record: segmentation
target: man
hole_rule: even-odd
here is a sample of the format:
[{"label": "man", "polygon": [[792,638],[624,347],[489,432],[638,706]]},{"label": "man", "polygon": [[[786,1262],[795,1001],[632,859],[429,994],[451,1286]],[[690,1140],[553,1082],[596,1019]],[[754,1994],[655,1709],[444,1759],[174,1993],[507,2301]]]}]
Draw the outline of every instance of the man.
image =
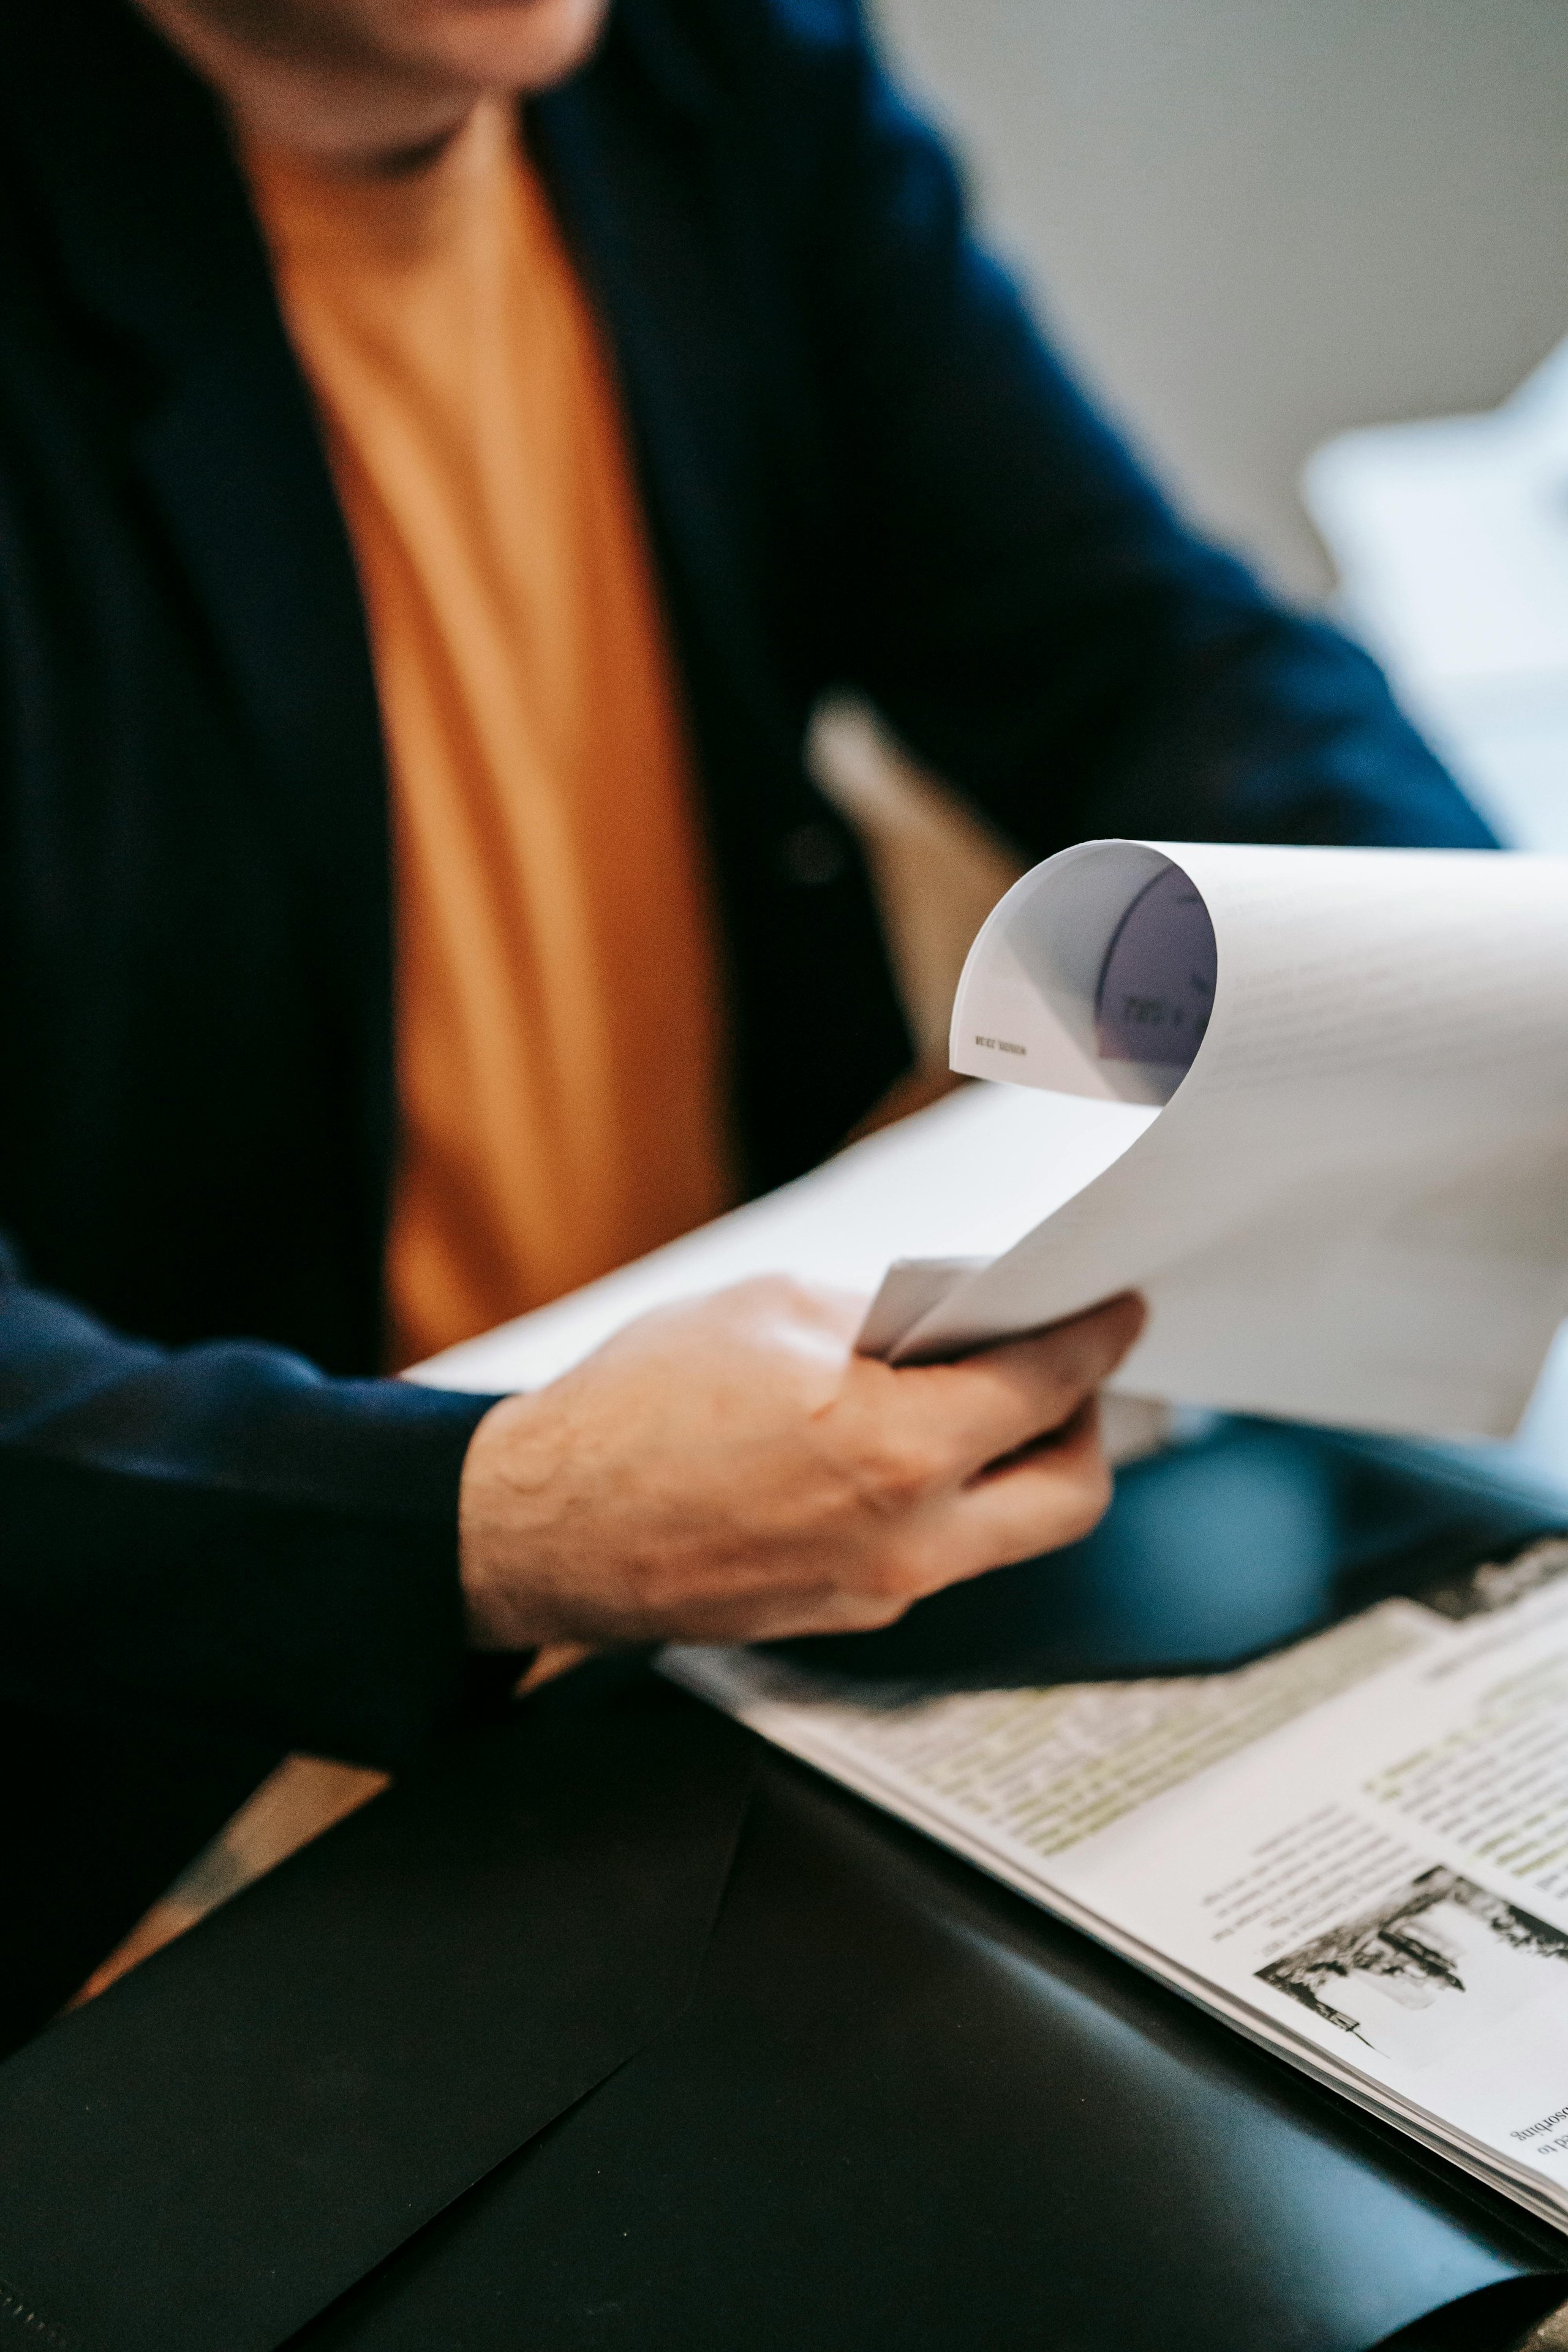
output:
[{"label": "man", "polygon": [[[1104,1505],[1091,1397],[1137,1328],[1131,1302],[964,1365],[897,1373],[851,1358],[852,1304],[764,1284],[646,1323],[539,1397],[494,1402],[418,1391],[383,1373],[587,1277],[830,1150],[909,1058],[858,853],[801,767],[806,714],[829,685],[864,689],[908,741],[1033,856],[1094,832],[1476,845],[1488,836],[1357,654],[1187,534],[1042,348],[1006,284],[969,242],[950,164],[881,77],[849,0],[10,0],[0,223],[0,1222],[14,1238],[0,1302],[0,1665],[15,1769],[51,1780],[13,1858],[15,2020],[44,2014],[282,1748],[396,1761],[462,1710],[466,1653],[499,1652],[505,1679],[538,1643],[782,1633],[883,1622],[936,1585],[1073,1538]],[[96,1855],[74,1843],[109,1785],[130,1792]]]}]

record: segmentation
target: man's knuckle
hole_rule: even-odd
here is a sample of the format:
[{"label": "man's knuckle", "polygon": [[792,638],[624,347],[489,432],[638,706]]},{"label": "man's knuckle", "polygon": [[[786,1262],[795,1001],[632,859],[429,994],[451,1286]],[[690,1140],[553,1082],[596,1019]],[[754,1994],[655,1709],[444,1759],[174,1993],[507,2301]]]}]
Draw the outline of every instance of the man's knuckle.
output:
[{"label": "man's knuckle", "polygon": [[893,1624],[905,1614],[914,1595],[902,1592],[862,1595],[859,1604],[858,1622],[862,1630],[879,1630]]},{"label": "man's knuckle", "polygon": [[918,1549],[913,1545],[894,1543],[884,1546],[868,1561],[861,1580],[862,1589],[874,1602],[887,1604],[896,1615],[922,1590],[921,1561]]},{"label": "man's knuckle", "polygon": [[775,1274],[764,1274],[747,1277],[721,1295],[725,1303],[745,1314],[774,1319],[790,1318],[796,1312],[802,1294],[793,1277]]},{"label": "man's knuckle", "polygon": [[1107,1510],[1112,1498],[1112,1480],[1109,1466],[1101,1461],[1087,1468],[1077,1481],[1069,1498],[1069,1515],[1079,1534],[1086,1534],[1097,1525]]},{"label": "man's knuckle", "polygon": [[935,1448],[923,1440],[902,1434],[880,1434],[864,1448],[859,1465],[861,1489],[879,1508],[896,1512],[912,1507],[930,1492],[938,1478],[940,1467]]}]

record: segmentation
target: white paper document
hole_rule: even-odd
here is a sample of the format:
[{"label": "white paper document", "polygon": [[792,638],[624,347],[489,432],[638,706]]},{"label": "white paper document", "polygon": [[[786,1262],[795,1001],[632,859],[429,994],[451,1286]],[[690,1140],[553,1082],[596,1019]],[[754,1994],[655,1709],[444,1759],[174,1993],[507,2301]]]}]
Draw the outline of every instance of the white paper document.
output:
[{"label": "white paper document", "polygon": [[1032,870],[1001,900],[974,942],[955,999],[951,1057],[955,1069],[1101,1104],[1124,1121],[1125,1147],[989,1266],[959,1274],[887,1344],[896,1316],[882,1301],[878,1329],[896,1361],[939,1357],[1062,1318],[1123,1287],[1143,1290],[1152,1309],[1147,1333],[1119,1375],[1125,1388],[1198,1404],[1418,1433],[1505,1433],[1514,1428],[1568,1299],[1568,859],[1473,854],[1107,842],[1079,845]]},{"label": "white paper document", "polygon": [[955,1693],[862,1689],[746,1650],[669,1649],[660,1663],[670,1678],[930,1833],[1289,2060],[1568,2230],[1568,1539],[1553,1536],[1415,1601],[1391,1601],[1292,1648],[1225,1675],[1131,1684]]},{"label": "white paper document", "polygon": [[418,1368],[416,1379],[470,1390],[529,1387],[553,1377],[643,1310],[771,1270],[877,1294],[860,1344],[900,1361],[940,1357],[1052,1323],[1127,1287],[1143,1291],[1151,1321],[1112,1384],[1121,1394],[1415,1434],[1505,1435],[1515,1427],[1568,1301],[1568,857],[1107,842],[1080,845],[1033,869],[1001,900],[976,939],[955,998],[952,1066],[987,1081],[850,1149],[819,1170],[569,1297]]}]

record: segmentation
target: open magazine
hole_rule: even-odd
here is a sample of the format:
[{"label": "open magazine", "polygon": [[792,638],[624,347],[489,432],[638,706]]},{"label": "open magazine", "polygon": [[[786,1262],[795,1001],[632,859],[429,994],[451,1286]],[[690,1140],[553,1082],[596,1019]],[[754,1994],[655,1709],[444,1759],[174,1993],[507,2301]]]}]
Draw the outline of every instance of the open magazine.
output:
[{"label": "open magazine", "polygon": [[759,1652],[679,1647],[662,1654],[667,1676],[972,1860],[1272,2050],[1562,2229],[1568,2229],[1568,1536],[1551,1536],[1414,1600],[1390,1600],[1289,1648],[1220,1675],[1121,1684],[958,1692],[851,1684]]}]

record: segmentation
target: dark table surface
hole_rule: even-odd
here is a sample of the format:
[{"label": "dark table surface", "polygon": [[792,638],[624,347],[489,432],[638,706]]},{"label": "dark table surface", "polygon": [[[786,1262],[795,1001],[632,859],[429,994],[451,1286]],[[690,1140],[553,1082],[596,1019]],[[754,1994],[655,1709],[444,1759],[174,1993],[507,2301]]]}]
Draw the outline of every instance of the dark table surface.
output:
[{"label": "dark table surface", "polygon": [[[1384,2340],[1501,2352],[1568,2293],[1568,2243],[954,1858],[623,1661],[586,1670],[407,1780],[0,2067],[0,2339],[99,2352],[684,2352],[711,2345],[752,2352],[1022,2352],[1203,2347],[1205,2352],[1360,2352]],[[1568,1495],[1446,1454],[1237,1423],[1124,1475],[1107,1527],[1076,1551],[930,1603],[894,1633],[817,1654],[892,1675],[937,1668],[956,1680],[1083,1676],[1226,1664],[1391,1590],[1411,1590],[1568,1518]]]}]

